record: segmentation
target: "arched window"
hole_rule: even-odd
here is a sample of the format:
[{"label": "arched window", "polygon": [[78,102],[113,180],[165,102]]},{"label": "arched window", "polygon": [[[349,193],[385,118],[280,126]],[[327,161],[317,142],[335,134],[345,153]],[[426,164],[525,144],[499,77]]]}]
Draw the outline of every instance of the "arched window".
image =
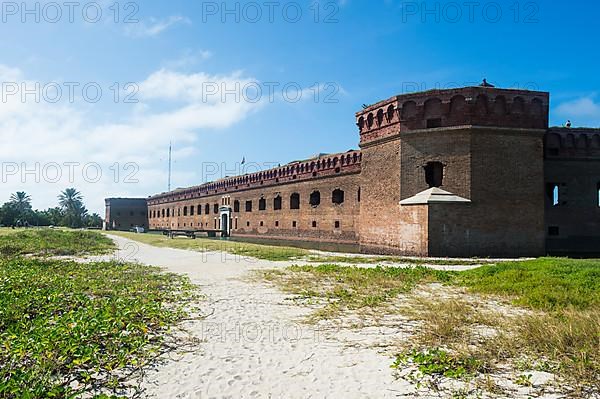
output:
[{"label": "arched window", "polygon": [[200,215],[202,214],[202,207],[199,203],[199,205],[197,205],[197,214]]},{"label": "arched window", "polygon": [[266,209],[266,199],[262,198],[260,198],[259,201],[259,211],[265,211]]},{"label": "arched window", "polygon": [[190,206],[190,216],[194,216],[194,212],[195,210],[194,206]]},{"label": "arched window", "polygon": [[403,104],[401,114],[403,120],[405,120],[413,117],[417,115],[416,103],[413,101],[408,101]]},{"label": "arched window", "polygon": [[278,195],[274,198],[273,205],[274,210],[281,210],[282,208],[282,200],[281,196]]},{"label": "arched window", "polygon": [[432,119],[441,118],[442,114],[442,101],[438,98],[432,98],[425,101],[424,106],[424,113],[425,119]]},{"label": "arched window", "polygon": [[367,126],[369,129],[372,128],[374,120],[374,117],[372,113],[369,113],[367,117]]},{"label": "arched window", "polygon": [[500,116],[504,116],[506,113],[506,100],[504,96],[499,96],[495,98],[494,107],[494,114]]},{"label": "arched window", "polygon": [[543,114],[544,110],[543,104],[541,100],[539,98],[535,98],[532,100],[531,109],[531,113],[534,115],[539,116]]},{"label": "arched window", "polygon": [[488,97],[482,94],[479,94],[476,99],[476,103],[475,105],[477,114],[480,115],[487,115],[488,113]]},{"label": "arched window", "polygon": [[341,190],[341,189],[337,189],[333,191],[332,196],[332,203],[337,204],[342,204],[344,201],[344,191]]},{"label": "arched window", "polygon": [[560,187],[561,185],[558,183],[547,183],[546,188],[546,193],[549,199],[552,206],[557,206],[561,205],[561,201],[562,193]]},{"label": "arched window", "polygon": [[240,211],[240,202],[237,200],[235,200],[234,203],[234,211],[235,213],[239,213]]},{"label": "arched window", "polygon": [[381,109],[379,109],[377,113],[377,125],[380,126],[383,124],[384,115],[384,111]]},{"label": "arched window", "polygon": [[187,216],[188,212],[188,208],[186,205],[183,209],[183,216]]},{"label": "arched window", "polygon": [[391,104],[387,109],[386,116],[388,124],[389,123],[394,119],[395,108],[393,104]]},{"label": "arched window", "polygon": [[365,121],[364,117],[361,116],[358,120],[357,125],[358,126],[360,131],[362,131],[363,130],[365,125]]},{"label": "arched window", "polygon": [[213,206],[213,210],[216,215],[219,211],[219,204],[214,204]]},{"label": "arched window", "polygon": [[465,107],[466,101],[465,97],[460,95],[459,95],[452,97],[450,104],[450,112],[451,116],[455,117],[460,117],[464,115],[465,111]]},{"label": "arched window", "polygon": [[444,167],[442,163],[438,162],[430,162],[424,167],[425,171],[425,176],[426,182],[430,188],[442,186],[443,182],[443,177]]},{"label": "arched window", "polygon": [[166,218],[170,217],[170,209],[167,209],[166,217],[168,217]]},{"label": "arched window", "polygon": [[309,202],[311,206],[316,207],[321,204],[320,203],[321,199],[320,198],[320,193],[319,191],[315,191],[310,194],[310,198]]},{"label": "arched window", "polygon": [[290,197],[290,209],[300,209],[300,195],[297,193],[292,193]]},{"label": "arched window", "polygon": [[166,217],[165,216],[165,210],[163,207],[162,212],[162,218]]},{"label": "arched window", "polygon": [[205,204],[205,214],[208,215],[210,214],[210,206],[209,204]]},{"label": "arched window", "polygon": [[359,186],[357,194],[357,202],[360,202],[361,200],[361,189]]},{"label": "arched window", "polygon": [[252,201],[250,200],[248,201],[246,201],[245,206],[245,211],[248,212],[252,212]]},{"label": "arched window", "polygon": [[512,104],[511,109],[511,113],[516,114],[522,114],[524,111],[524,101],[522,97],[515,97]]}]

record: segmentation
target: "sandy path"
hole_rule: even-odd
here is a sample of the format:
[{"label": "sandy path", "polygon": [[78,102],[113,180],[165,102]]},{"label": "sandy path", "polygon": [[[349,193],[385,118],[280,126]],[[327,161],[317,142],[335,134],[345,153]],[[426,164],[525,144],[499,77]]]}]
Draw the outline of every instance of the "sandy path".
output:
[{"label": "sandy path", "polygon": [[262,261],[218,253],[203,253],[174,249],[154,247],[119,237],[111,236],[119,246],[118,256],[123,259],[163,267],[170,271],[188,275],[206,297],[206,313],[212,313],[206,320],[190,322],[186,326],[197,340],[197,350],[175,357],[148,374],[143,384],[146,390],[145,397],[162,398],[371,398],[411,397],[416,388],[404,380],[395,380],[389,367],[393,360],[367,345],[384,345],[402,331],[381,327],[361,331],[360,337],[348,332],[333,331],[330,327],[309,326],[298,321],[312,309],[294,304],[276,289],[243,279],[250,270],[284,267],[286,263]]}]

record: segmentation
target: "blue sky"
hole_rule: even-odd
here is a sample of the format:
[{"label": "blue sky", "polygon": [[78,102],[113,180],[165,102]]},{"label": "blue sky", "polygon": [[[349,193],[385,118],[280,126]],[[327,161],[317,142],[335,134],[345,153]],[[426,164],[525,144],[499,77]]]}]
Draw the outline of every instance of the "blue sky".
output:
[{"label": "blue sky", "polygon": [[[0,29],[0,76],[3,92],[0,108],[2,187],[0,202],[7,200],[11,192],[23,189],[32,195],[35,208],[55,206],[57,192],[71,185],[83,191],[89,209],[103,214],[104,196],[145,196],[167,190],[167,151],[170,140],[174,146],[173,187],[187,186],[248,170],[238,164],[244,156],[249,167],[262,167],[308,157],[318,152],[334,152],[357,148],[358,136],[353,114],[365,103],[372,103],[410,90],[473,84],[485,77],[497,86],[541,89],[551,92],[551,124],[558,125],[571,118],[575,126],[599,126],[600,118],[597,18],[600,6],[590,1],[553,2],[549,1],[418,2],[386,0],[358,1],[206,2],[185,0],[130,2],[99,1],[74,5],[72,18],[63,2],[26,2],[27,14],[21,3],[3,2]],[[103,90],[98,103],[83,95],[82,86],[92,83]],[[39,103],[32,94],[23,98],[23,86],[34,88],[40,84]],[[68,97],[65,82],[77,83],[72,102]],[[58,101],[51,102],[55,83],[63,89]],[[223,96],[222,87],[238,92]],[[124,103],[127,93],[138,102]],[[268,87],[275,84],[273,98],[269,98]],[[217,87],[217,94],[207,95],[207,90]],[[260,86],[263,95],[252,97]]]}]

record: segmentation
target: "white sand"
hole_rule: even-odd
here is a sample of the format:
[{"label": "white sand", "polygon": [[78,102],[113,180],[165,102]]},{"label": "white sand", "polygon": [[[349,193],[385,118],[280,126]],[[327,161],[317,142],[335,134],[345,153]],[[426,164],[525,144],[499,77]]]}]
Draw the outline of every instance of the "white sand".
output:
[{"label": "white sand", "polygon": [[[451,397],[439,392],[429,392],[404,379],[396,379],[390,366],[393,362],[390,347],[418,327],[409,320],[387,318],[377,325],[351,329],[346,327],[354,320],[345,320],[346,328],[336,329],[331,322],[311,326],[300,321],[315,309],[310,306],[299,306],[278,290],[267,285],[246,279],[250,270],[282,268],[289,264],[284,262],[269,262],[222,253],[203,253],[174,249],[154,247],[115,236],[111,236],[121,249],[114,255],[126,261],[134,261],[162,267],[169,271],[188,275],[193,283],[197,284],[206,299],[201,305],[203,314],[211,314],[204,320],[186,322],[185,327],[194,337],[193,350],[170,358],[145,375],[141,386],[145,389],[143,397],[154,398],[234,398],[303,398],[376,398]],[[513,392],[512,397],[528,397],[532,392]]]},{"label": "white sand", "polygon": [[[394,380],[390,366],[392,359],[366,347],[348,347],[352,342],[335,338],[336,331],[323,330],[299,321],[312,310],[285,300],[286,296],[275,289],[243,279],[250,270],[280,268],[285,263],[262,261],[218,253],[200,253],[191,251],[154,247],[111,235],[122,250],[116,255],[125,260],[163,267],[170,271],[188,275],[206,297],[207,313],[213,313],[206,320],[190,323],[186,326],[199,341],[195,352],[176,357],[148,374],[143,386],[147,390],[144,396],[158,398],[384,398],[397,397],[398,393],[414,391],[404,382]],[[371,339],[380,339],[378,331],[374,331]]]}]

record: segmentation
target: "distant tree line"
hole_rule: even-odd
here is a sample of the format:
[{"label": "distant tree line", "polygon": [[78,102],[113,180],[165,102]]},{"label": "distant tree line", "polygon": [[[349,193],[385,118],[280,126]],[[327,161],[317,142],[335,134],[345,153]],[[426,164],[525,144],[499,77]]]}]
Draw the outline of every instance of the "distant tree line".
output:
[{"label": "distant tree line", "polygon": [[44,211],[34,210],[31,205],[31,197],[24,192],[17,192],[12,194],[8,202],[4,203],[0,209],[0,225],[7,226],[23,227],[30,226],[59,226],[75,228],[90,227],[102,227],[102,218],[96,213],[89,214],[83,203],[83,196],[74,188],[68,188],[58,195],[58,206],[54,208],[50,208]]}]

